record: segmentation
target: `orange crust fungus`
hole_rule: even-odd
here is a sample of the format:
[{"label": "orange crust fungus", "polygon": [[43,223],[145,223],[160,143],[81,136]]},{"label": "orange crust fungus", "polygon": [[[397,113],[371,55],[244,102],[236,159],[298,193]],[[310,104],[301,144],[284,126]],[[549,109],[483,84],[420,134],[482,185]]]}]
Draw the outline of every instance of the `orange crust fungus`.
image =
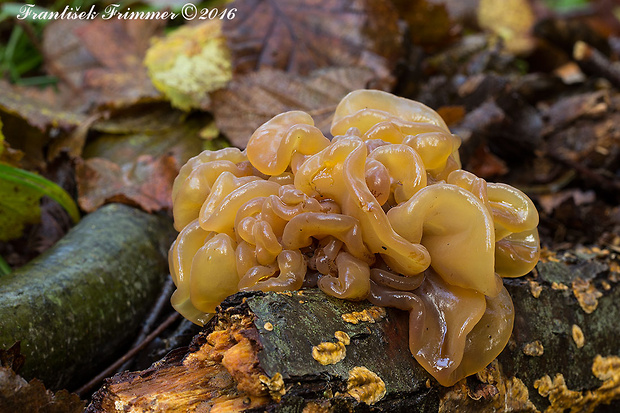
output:
[{"label": "orange crust fungus", "polygon": [[503,350],[511,333],[514,316],[512,301],[500,278],[521,276],[533,269],[539,257],[538,214],[529,197],[509,185],[488,182],[462,169],[458,153],[461,138],[451,133],[442,118],[433,110],[420,103],[375,90],[358,90],[347,95],[336,108],[331,130],[334,139],[325,138],[307,113],[296,111],[280,114],[256,129],[244,151],[234,148],[203,152],[189,161],[180,171],[172,189],[175,226],[180,233],[169,252],[171,274],[177,288],[171,300],[176,310],[197,324],[204,324],[224,298],[240,290],[291,291],[315,283],[326,295],[351,300],[370,300],[375,306],[400,308],[410,313],[409,344],[413,356],[444,386],[449,386],[466,376],[480,371]]}]

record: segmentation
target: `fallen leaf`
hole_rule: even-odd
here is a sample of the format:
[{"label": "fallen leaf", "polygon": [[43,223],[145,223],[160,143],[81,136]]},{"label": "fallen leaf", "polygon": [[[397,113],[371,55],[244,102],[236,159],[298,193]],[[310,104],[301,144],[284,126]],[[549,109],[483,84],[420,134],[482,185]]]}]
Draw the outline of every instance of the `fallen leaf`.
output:
[{"label": "fallen leaf", "polygon": [[0,347],[0,367],[8,368],[12,370],[16,373],[19,373],[25,362],[25,356],[21,354],[21,344],[18,340],[12,346],[5,350]]},{"label": "fallen leaf", "polygon": [[174,157],[167,154],[157,159],[149,155],[141,155],[130,169],[124,169],[114,162],[101,158],[94,158],[79,162],[76,166],[76,174],[78,185],[78,201],[81,208],[87,212],[92,212],[104,204],[111,202],[119,202],[138,206],[148,212],[171,209],[171,192],[173,182],[179,171],[179,167]]},{"label": "fallen leaf", "polygon": [[66,390],[60,390],[55,393],[46,389],[43,383],[35,378],[29,382],[17,374],[24,360],[24,356],[20,354],[20,347],[19,342],[7,350],[0,349],[0,358],[1,362],[0,369],[0,412],[49,412],[76,413],[84,411],[85,403],[75,394],[70,393]]},{"label": "fallen leaf", "polygon": [[590,92],[567,97],[560,99],[543,112],[547,123],[542,134],[546,135],[566,127],[580,118],[601,118],[610,112],[610,97],[609,92],[605,90]]},{"label": "fallen leaf", "polygon": [[12,115],[23,120],[29,125],[37,129],[41,132],[49,132],[50,128],[62,131],[72,131],[84,120],[84,116],[75,112],[59,109],[51,104],[52,102],[24,93],[24,88],[16,87],[0,79],[0,113],[4,113]]},{"label": "fallen leaf", "polygon": [[442,2],[423,0],[393,0],[395,5],[399,12],[399,16],[406,22],[409,27],[410,36],[413,43],[429,48],[445,45],[455,37],[460,28],[451,17],[447,5]]},{"label": "fallen leaf", "polygon": [[3,131],[7,143],[15,150],[24,152],[19,166],[29,170],[45,170],[47,148],[53,138],[61,139],[75,131],[86,119],[84,115],[71,110],[64,110],[58,101],[56,93],[49,88],[43,90],[12,85],[0,80],[0,115],[4,124]]},{"label": "fallen leaf", "polygon": [[51,141],[47,157],[48,160],[52,160],[58,157],[62,151],[67,153],[71,159],[81,156],[90,128],[95,121],[102,116],[99,114],[94,114],[86,119],[73,131],[71,133],[62,135]]},{"label": "fallen leaf", "polygon": [[449,127],[450,127],[459,123],[464,119],[466,113],[465,108],[461,105],[455,105],[451,106],[443,106],[438,108],[437,112],[444,120]]},{"label": "fallen leaf", "polygon": [[233,3],[228,6],[238,8],[237,17],[224,21],[223,30],[232,54],[234,73],[246,73],[266,68],[278,69],[294,74],[306,75],[317,69],[332,66],[359,66],[371,68],[380,84],[386,87],[393,82],[392,71],[401,52],[402,37],[398,25],[398,16],[391,2],[384,0],[326,0],[309,2],[304,0],[247,0]]},{"label": "fallen leaf", "polygon": [[17,168],[6,165],[0,163],[0,241],[5,241],[22,236],[25,225],[39,222],[41,215],[39,203],[42,196],[47,196],[62,206],[75,222],[79,221],[80,215],[74,201],[66,191],[56,184],[36,174]]},{"label": "fallen leaf", "polygon": [[157,158],[167,154],[174,156],[180,166],[184,164],[189,158],[198,154],[202,149],[203,140],[200,136],[200,130],[213,120],[208,114],[199,113],[189,116],[184,112],[172,109],[166,104],[135,106],[127,111],[118,112],[108,119],[99,121],[93,126],[94,130],[102,133],[93,135],[85,147],[83,154],[83,158],[104,158],[120,165],[125,169],[129,169],[140,155],[150,155]]},{"label": "fallen leaf", "polygon": [[19,162],[23,156],[23,152],[16,150],[12,149],[6,141],[2,132],[2,127],[3,125],[0,117],[0,163],[13,166],[19,166]]},{"label": "fallen leaf", "polygon": [[171,102],[173,106],[187,111],[193,108],[208,110],[210,105],[209,92],[225,87],[232,77],[230,54],[221,31],[222,20],[208,20],[198,25],[183,26],[164,38],[155,41],[146,53],[145,62],[151,79],[156,88],[166,95]]},{"label": "fallen leaf", "polygon": [[[39,204],[42,194],[37,189],[14,182],[10,181],[0,173],[0,241],[6,241],[17,238],[21,236],[26,225],[39,222],[41,214]],[[6,168],[12,170],[17,168]]]},{"label": "fallen leaf", "polygon": [[132,107],[128,113],[119,112],[109,119],[97,122],[92,129],[106,132],[93,136],[85,148],[83,154],[85,161],[78,161],[76,172],[78,184],[78,201],[83,209],[90,212],[107,202],[117,201],[139,206],[149,212],[170,208],[172,183],[178,172],[178,167],[202,150],[203,140],[199,135],[201,130],[211,119],[210,115],[198,113],[190,116],[165,104],[152,104]]},{"label": "fallen leaf", "polygon": [[566,201],[570,199],[573,201],[575,206],[580,206],[593,203],[596,199],[596,196],[593,190],[585,191],[577,189],[571,189],[549,194],[542,194],[538,196],[537,200],[547,214],[551,214],[559,206]]},{"label": "fallen leaf", "polygon": [[486,179],[499,176],[502,176],[510,172],[506,164],[503,160],[492,153],[486,144],[481,144],[476,150],[474,154],[468,162],[466,170],[467,170],[482,178]]},{"label": "fallen leaf", "polygon": [[181,111],[171,109],[170,104],[158,102],[152,103],[139,104],[119,110],[109,112],[108,116],[102,119],[98,119],[93,125],[92,129],[98,132],[110,134],[123,135],[134,133],[141,133],[152,134],[178,128],[179,123],[184,121],[187,117],[187,114]]},{"label": "fallen leaf", "polygon": [[494,33],[501,37],[505,41],[507,49],[514,53],[526,53],[532,50],[534,44],[531,34],[531,30],[535,22],[535,16],[531,6],[528,0],[504,0],[500,2],[495,0],[480,0],[478,11],[478,22],[481,28],[485,29]]},{"label": "fallen leaf", "polygon": [[93,105],[104,105],[121,107],[147,99],[155,99],[161,96],[152,84],[143,63],[144,56],[150,44],[150,38],[161,33],[166,22],[158,20],[128,20],[116,19],[104,20],[99,19],[91,21],[75,20],[57,20],[44,29],[43,50],[49,71],[59,77],[66,104],[86,110]]},{"label": "fallen leaf", "polygon": [[306,77],[292,75],[278,70],[266,69],[233,80],[227,89],[213,92],[213,109],[217,126],[236,147],[244,148],[256,128],[277,114],[291,110],[304,110],[312,116],[316,125],[328,136],[333,113],[340,100],[350,91],[366,87],[368,83],[375,76],[371,70],[362,68],[331,68],[317,71]]}]

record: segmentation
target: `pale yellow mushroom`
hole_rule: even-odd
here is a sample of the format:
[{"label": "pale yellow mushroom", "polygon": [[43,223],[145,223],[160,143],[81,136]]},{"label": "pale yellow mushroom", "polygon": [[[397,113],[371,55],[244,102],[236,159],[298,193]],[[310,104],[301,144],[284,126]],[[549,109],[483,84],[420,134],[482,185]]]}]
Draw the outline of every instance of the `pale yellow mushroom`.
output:
[{"label": "pale yellow mushroom", "polygon": [[[307,269],[307,265],[303,256],[298,250],[284,250],[277,256],[277,265],[278,275],[274,276],[277,272],[275,266],[257,266],[249,269],[239,282],[239,289],[243,291],[251,290],[272,291],[287,291],[301,289]],[[266,271],[262,271],[264,267]]]},{"label": "pale yellow mushroom", "polygon": [[193,322],[202,325],[208,318],[206,313],[196,308],[192,303],[190,299],[190,272],[193,259],[197,252],[204,244],[208,239],[212,238],[215,234],[205,231],[200,227],[197,218],[183,229],[171,247],[169,253],[170,273],[177,289],[173,294],[171,300],[172,306],[182,315]]},{"label": "pale yellow mushroom", "polygon": [[446,167],[454,165],[460,169],[460,162],[458,156],[458,149],[460,145],[460,138],[447,132],[443,131],[441,132],[431,132],[408,136],[403,140],[403,144],[410,146],[415,150],[422,160],[426,169],[433,175],[437,175],[446,169]]},{"label": "pale yellow mushroom", "polygon": [[206,221],[215,210],[218,209],[223,200],[233,191],[249,182],[259,181],[262,179],[256,176],[238,177],[231,173],[226,171],[220,174],[220,175],[213,184],[212,188],[201,207],[198,217],[200,222]]},{"label": "pale yellow mushroom", "polygon": [[500,287],[495,277],[494,266],[495,243],[492,218],[486,207],[474,195],[455,185],[440,183],[425,187],[406,202],[391,209],[387,215],[392,226],[401,235],[411,243],[421,243],[429,252],[431,259],[431,266],[446,282],[459,287],[470,288],[490,296],[496,296]]},{"label": "pale yellow mushroom", "polygon": [[511,333],[514,316],[513,305],[500,277],[517,277],[532,270],[539,258],[538,215],[532,202],[523,192],[504,184],[489,183],[461,169],[458,151],[461,139],[451,133],[439,115],[425,105],[379,91],[365,90],[349,93],[337,107],[332,126],[332,142],[323,136],[308,113],[289,111],[266,122],[252,135],[246,152],[231,148],[219,151],[205,151],[182,167],[173,188],[173,210],[176,226],[181,232],[169,251],[170,272],[177,289],[170,300],[176,310],[197,324],[204,324],[225,297],[240,290],[285,291],[316,284],[326,295],[352,300],[370,299],[376,305],[397,307],[409,312],[409,343],[412,354],[442,385],[449,386],[483,368],[501,352]]},{"label": "pale yellow mushroom", "polygon": [[307,113],[299,111],[290,111],[276,116],[258,128],[253,134],[247,146],[247,156],[254,167],[262,173],[274,176],[284,173],[290,165],[294,154],[310,155],[316,153],[329,145],[329,141],[314,125],[314,121]]},{"label": "pale yellow mushroom", "polygon": [[239,279],[237,272],[235,252],[236,244],[228,234],[217,234],[207,241],[195,254],[192,263],[189,282],[190,292],[190,299],[194,307],[203,312],[212,313],[224,298],[237,292]]},{"label": "pale yellow mushroom", "polygon": [[426,173],[422,159],[411,147],[404,145],[396,145],[387,145],[378,147],[369,154],[369,158],[377,161],[384,165],[388,172],[390,179],[390,190],[396,203],[401,203],[406,201],[427,184]]},{"label": "pale yellow mushroom", "polygon": [[361,260],[346,252],[340,252],[336,258],[337,276],[327,275],[320,278],[318,282],[318,287],[324,292],[332,296],[344,299],[357,300],[362,300],[367,298],[370,290],[370,271],[368,263]]},{"label": "pale yellow mushroom", "polygon": [[540,243],[537,228],[531,228],[533,229],[511,234],[496,242],[495,254],[496,256],[496,271],[500,276],[510,278],[515,277],[519,277],[528,273],[534,268],[539,260],[540,250]]},{"label": "pale yellow mushroom", "polygon": [[174,226],[179,232],[190,222],[197,218],[202,205],[209,194],[214,183],[221,173],[229,172],[238,177],[251,175],[252,171],[245,155],[235,148],[227,148],[217,151],[205,151],[190,160],[181,169],[174,182],[172,191]]},{"label": "pale yellow mushroom", "polygon": [[500,240],[511,233],[516,233],[532,229],[537,227],[539,219],[538,213],[532,201],[521,191],[509,185],[501,183],[487,183],[487,194],[491,211],[493,218],[495,227],[496,239]]},{"label": "pale yellow mushroom", "polygon": [[487,194],[487,182],[483,179],[476,176],[472,173],[461,169],[451,172],[445,181],[450,184],[456,185],[466,190],[476,196],[490,211],[490,207]]},{"label": "pale yellow mushroom", "polygon": [[295,216],[289,221],[284,230],[282,237],[282,245],[288,249],[298,249],[312,245],[312,238],[320,239],[329,235],[342,241],[346,247],[348,252],[360,259],[369,262],[374,261],[372,255],[367,249],[362,239],[362,233],[358,220],[350,216],[338,214],[332,214],[307,212]]},{"label": "pale yellow mushroom", "polygon": [[369,300],[376,305],[394,307],[409,311],[409,344],[411,353],[422,366],[428,371],[444,386],[450,386],[463,377],[455,377],[455,372],[463,358],[468,335],[484,315],[486,307],[485,296],[473,290],[448,284],[439,276],[429,269],[419,288],[413,291],[400,291],[372,282]]},{"label": "pale yellow mushroom", "polygon": [[502,286],[499,294],[494,298],[486,297],[486,308],[482,317],[467,336],[465,347],[461,363],[451,374],[444,385],[451,385],[463,378],[481,371],[499,355],[507,344],[513,330],[514,318],[514,306],[508,291]]},{"label": "pale yellow mushroom", "polygon": [[213,205],[213,208],[203,208],[200,213],[199,220],[201,226],[204,230],[228,234],[229,236],[234,237],[234,225],[237,212],[243,205],[256,197],[266,197],[272,195],[277,194],[280,187],[277,183],[264,180],[257,180],[241,185],[223,197],[218,203]]},{"label": "pale yellow mushroom", "polygon": [[425,270],[430,265],[430,257],[424,247],[418,243],[409,242],[394,231],[381,207],[366,185],[365,176],[366,147],[361,139],[354,137],[343,137],[333,143],[327,148],[306,160],[295,175],[295,186],[310,196],[333,199],[341,206],[343,214],[352,216],[358,220],[362,229],[362,238],[372,253],[380,253],[388,264],[397,271],[407,275],[415,275]]},{"label": "pale yellow mushroom", "polygon": [[487,194],[489,202],[489,208],[493,217],[496,240],[496,272],[503,277],[518,277],[526,274],[534,268],[539,259],[540,249],[537,227],[539,220],[538,213],[532,201],[521,191],[511,186],[500,183],[487,183]]},{"label": "pale yellow mushroom", "polygon": [[392,195],[392,180],[388,170],[385,165],[375,159],[367,158],[365,166],[365,181],[371,194],[375,197],[379,205],[383,205],[389,200]]},{"label": "pale yellow mushroom", "polygon": [[345,134],[349,128],[355,127],[363,134],[376,124],[394,118],[407,122],[424,123],[430,123],[448,131],[448,127],[440,116],[432,109],[421,103],[393,95],[389,93],[377,90],[357,90],[350,93],[341,100],[334,114],[331,131],[334,136]]}]

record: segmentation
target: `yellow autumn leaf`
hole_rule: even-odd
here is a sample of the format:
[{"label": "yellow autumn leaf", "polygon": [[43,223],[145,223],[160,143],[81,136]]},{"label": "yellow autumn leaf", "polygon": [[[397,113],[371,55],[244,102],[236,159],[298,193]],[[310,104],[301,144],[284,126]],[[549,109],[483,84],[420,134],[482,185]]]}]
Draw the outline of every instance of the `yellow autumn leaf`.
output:
[{"label": "yellow autumn leaf", "polygon": [[173,105],[183,110],[198,109],[208,109],[210,104],[209,92],[225,87],[232,78],[231,60],[229,51],[221,31],[221,20],[212,20],[196,25],[182,27],[163,38],[155,40],[147,52],[144,61],[151,79],[156,88],[166,95]]},{"label": "yellow autumn leaf", "polygon": [[525,53],[531,50],[533,46],[533,42],[530,31],[535,21],[535,16],[528,0],[480,0],[477,12],[477,16],[480,27],[496,34],[504,40],[508,50],[514,53]]}]

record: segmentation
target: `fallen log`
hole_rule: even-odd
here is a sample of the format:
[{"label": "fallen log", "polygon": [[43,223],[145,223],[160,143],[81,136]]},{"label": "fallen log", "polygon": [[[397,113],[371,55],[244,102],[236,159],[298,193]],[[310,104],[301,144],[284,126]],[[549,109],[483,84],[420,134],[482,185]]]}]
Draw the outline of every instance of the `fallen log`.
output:
[{"label": "fallen log", "polygon": [[129,343],[158,294],[167,273],[166,251],[173,233],[170,219],[148,214],[124,205],[115,204],[106,206],[87,216],[52,248],[25,266],[0,279],[0,348],[9,348],[17,341],[21,341],[22,354],[27,358],[21,373],[26,379],[39,378],[49,388],[77,387],[107,364],[123,344]]},{"label": "fallen log", "polygon": [[366,302],[347,302],[328,297],[314,289],[281,293],[239,293],[222,302],[215,317],[193,341],[189,348],[176,350],[146,370],[119,374],[110,379],[94,396],[87,412],[138,411],[248,411],[292,412],[327,411],[479,412],[502,411],[603,411],[620,407],[620,319],[617,257],[610,253],[590,250],[547,257],[526,277],[504,281],[515,302],[516,318],[512,339],[500,356],[483,371],[448,388],[441,387],[410,355],[407,334],[407,314],[398,310],[375,307]]}]

